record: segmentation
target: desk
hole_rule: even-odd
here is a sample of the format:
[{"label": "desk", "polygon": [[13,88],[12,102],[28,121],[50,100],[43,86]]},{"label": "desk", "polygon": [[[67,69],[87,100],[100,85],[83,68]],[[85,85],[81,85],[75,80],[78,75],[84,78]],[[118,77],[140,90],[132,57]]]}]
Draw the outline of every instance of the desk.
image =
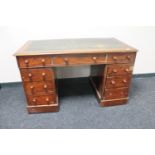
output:
[{"label": "desk", "polygon": [[133,68],[135,60],[137,49],[134,48],[116,39],[112,38],[93,38],[91,39],[64,39],[29,41],[20,49],[15,53],[17,60],[27,101],[27,108],[29,113],[48,112],[54,112],[59,111],[58,92],[58,88],[57,88],[55,71],[56,67],[76,66],[83,65],[91,65],[91,71],[90,78],[98,99],[100,106],[110,106],[124,104],[127,102],[128,98],[129,87],[131,82]]}]

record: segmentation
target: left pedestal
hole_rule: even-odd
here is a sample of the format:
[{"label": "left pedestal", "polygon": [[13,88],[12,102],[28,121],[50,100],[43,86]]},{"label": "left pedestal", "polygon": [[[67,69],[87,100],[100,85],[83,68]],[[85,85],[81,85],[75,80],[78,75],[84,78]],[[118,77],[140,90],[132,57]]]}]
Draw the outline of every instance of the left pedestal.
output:
[{"label": "left pedestal", "polygon": [[25,94],[27,101],[27,109],[29,113],[33,113],[50,112],[55,112],[59,111],[59,107],[57,94],[56,87],[54,69],[48,66],[50,64],[49,59],[35,56],[33,57],[19,57],[17,58],[23,84],[23,89],[24,87]]}]

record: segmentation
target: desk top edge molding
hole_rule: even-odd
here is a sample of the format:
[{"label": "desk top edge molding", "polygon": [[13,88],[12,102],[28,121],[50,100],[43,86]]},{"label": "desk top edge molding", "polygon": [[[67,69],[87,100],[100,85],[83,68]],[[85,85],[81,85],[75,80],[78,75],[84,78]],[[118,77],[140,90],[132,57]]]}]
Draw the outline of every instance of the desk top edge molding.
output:
[{"label": "desk top edge molding", "polygon": [[[100,54],[105,53],[115,53],[119,52],[120,53],[135,52],[139,51],[135,48],[130,46],[125,43],[118,40],[119,39],[111,38],[94,38],[86,39],[88,38],[84,38],[82,39],[61,39],[43,40],[31,40],[26,42],[14,55],[15,56],[26,56],[45,55],[51,55],[70,54],[91,54],[96,53]],[[63,49],[43,49],[44,47],[42,47],[42,50],[30,50],[28,49],[33,43],[52,42],[50,43],[55,42],[57,45],[58,46],[60,41],[60,46],[62,45],[63,41],[68,41],[63,44],[69,45],[70,49],[67,47]],[[75,48],[70,46],[73,43],[76,45],[81,43],[79,41],[83,42],[84,43],[92,44],[92,46],[94,46],[92,50],[91,46],[90,48],[84,48],[80,47]],[[118,46],[119,47],[114,48],[115,47],[105,47],[104,49],[104,46],[109,46],[113,41],[115,45],[113,46]],[[97,47],[97,45],[93,44],[93,41],[97,43],[101,47]],[[119,48],[120,45],[121,46],[124,48]],[[101,41],[103,41],[103,44],[101,44]],[[108,44],[108,45],[106,44],[107,42]],[[45,46],[47,44],[43,45]],[[73,40],[74,42],[71,41]],[[99,44],[98,42],[99,40]]]}]

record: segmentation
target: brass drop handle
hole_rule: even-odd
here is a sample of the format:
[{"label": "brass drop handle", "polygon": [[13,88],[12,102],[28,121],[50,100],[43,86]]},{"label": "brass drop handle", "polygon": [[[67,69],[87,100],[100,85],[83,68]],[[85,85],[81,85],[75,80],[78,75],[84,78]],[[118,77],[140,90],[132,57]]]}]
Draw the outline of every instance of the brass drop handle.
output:
[{"label": "brass drop handle", "polygon": [[45,61],[45,59],[40,60],[44,63]]},{"label": "brass drop handle", "polygon": [[122,81],[125,83],[127,83],[127,80],[125,79]]},{"label": "brass drop handle", "polygon": [[49,98],[46,98],[46,101],[49,101]]},{"label": "brass drop handle", "polygon": [[24,61],[26,65],[27,63],[28,65],[29,61],[27,59]]},{"label": "brass drop handle", "polygon": [[44,86],[45,90],[47,87],[46,83]]},{"label": "brass drop handle", "polygon": [[115,56],[113,56],[113,60],[117,60],[117,57]]},{"label": "brass drop handle", "polygon": [[32,100],[33,103],[36,103],[36,99],[34,97]]},{"label": "brass drop handle", "polygon": [[32,94],[34,90],[34,86],[32,85],[30,86],[31,92]]},{"label": "brass drop handle", "polygon": [[31,82],[32,78],[32,74],[30,73],[29,72],[28,76]]},{"label": "brass drop handle", "polygon": [[24,61],[26,65],[26,67],[28,67],[29,61],[27,59]]},{"label": "brass drop handle", "polygon": [[41,61],[44,66],[45,64],[45,59],[42,59]]},{"label": "brass drop handle", "polygon": [[96,64],[97,57],[93,57],[92,59],[93,59]]},{"label": "brass drop handle", "polygon": [[124,70],[127,72],[129,72],[129,69],[127,68]]},{"label": "brass drop handle", "polygon": [[112,85],[115,85],[115,81],[113,79],[111,82]]},{"label": "brass drop handle", "polygon": [[49,103],[49,99],[48,97],[44,100],[48,103]]},{"label": "brass drop handle", "polygon": [[44,87],[45,91],[47,91],[47,85],[46,84],[42,87]]},{"label": "brass drop handle", "polygon": [[43,72],[42,75],[44,81],[45,79],[46,73]]},{"label": "brass drop handle", "polygon": [[32,77],[32,74],[30,73],[27,75],[30,77]]},{"label": "brass drop handle", "polygon": [[113,69],[113,72],[116,73],[117,73],[117,69]]},{"label": "brass drop handle", "polygon": [[68,58],[64,58],[65,63],[68,64]]},{"label": "brass drop handle", "polygon": [[42,75],[43,76],[45,76],[47,74],[43,72]]},{"label": "brass drop handle", "polygon": [[34,87],[33,85],[31,86],[30,87],[31,90],[35,88]]},{"label": "brass drop handle", "polygon": [[127,58],[129,61],[131,58],[131,56],[128,55]]}]

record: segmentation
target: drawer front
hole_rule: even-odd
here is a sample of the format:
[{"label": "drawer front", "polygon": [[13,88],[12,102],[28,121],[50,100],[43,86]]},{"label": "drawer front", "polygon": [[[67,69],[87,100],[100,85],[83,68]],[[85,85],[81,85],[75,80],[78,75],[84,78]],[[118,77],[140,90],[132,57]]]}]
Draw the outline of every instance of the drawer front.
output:
[{"label": "drawer front", "polygon": [[21,68],[37,67],[50,66],[51,66],[51,61],[52,63],[51,58],[50,56],[22,56],[24,57],[19,57],[17,58],[20,69]]},{"label": "drawer front", "polygon": [[134,53],[111,53],[113,54],[109,54],[108,57],[107,61],[110,63],[129,63],[133,64],[134,63],[136,54]]},{"label": "drawer front", "polygon": [[29,106],[30,105],[45,105],[54,104],[56,100],[56,98],[55,94],[49,94],[51,95],[46,95],[36,96],[32,96],[34,95],[27,96]]},{"label": "drawer front", "polygon": [[120,65],[108,65],[107,74],[107,76],[124,75],[131,74],[133,69],[133,66],[129,65],[122,64]]},{"label": "drawer front", "polygon": [[131,76],[125,76],[121,77],[110,77],[106,79],[106,88],[115,88],[124,87],[128,87],[130,83],[131,79]]},{"label": "drawer front", "polygon": [[98,55],[80,55],[64,56],[65,55],[61,56],[57,56],[53,57],[53,64],[56,65],[69,65],[84,64],[95,64],[95,63],[97,64],[105,62],[106,58],[106,54],[100,54]]},{"label": "drawer front", "polygon": [[52,69],[20,69],[22,79],[24,82],[28,82],[32,81],[30,82],[37,81],[50,81],[54,79],[54,74]]},{"label": "drawer front", "polygon": [[42,94],[53,93],[54,91],[54,85],[52,81],[47,81],[49,82],[33,82],[29,83],[29,82],[24,83],[24,87],[27,94],[30,95],[35,95]]},{"label": "drawer front", "polygon": [[128,88],[123,88],[119,89],[106,89],[105,92],[104,98],[108,100],[109,99],[115,99],[124,98],[128,97]]}]

